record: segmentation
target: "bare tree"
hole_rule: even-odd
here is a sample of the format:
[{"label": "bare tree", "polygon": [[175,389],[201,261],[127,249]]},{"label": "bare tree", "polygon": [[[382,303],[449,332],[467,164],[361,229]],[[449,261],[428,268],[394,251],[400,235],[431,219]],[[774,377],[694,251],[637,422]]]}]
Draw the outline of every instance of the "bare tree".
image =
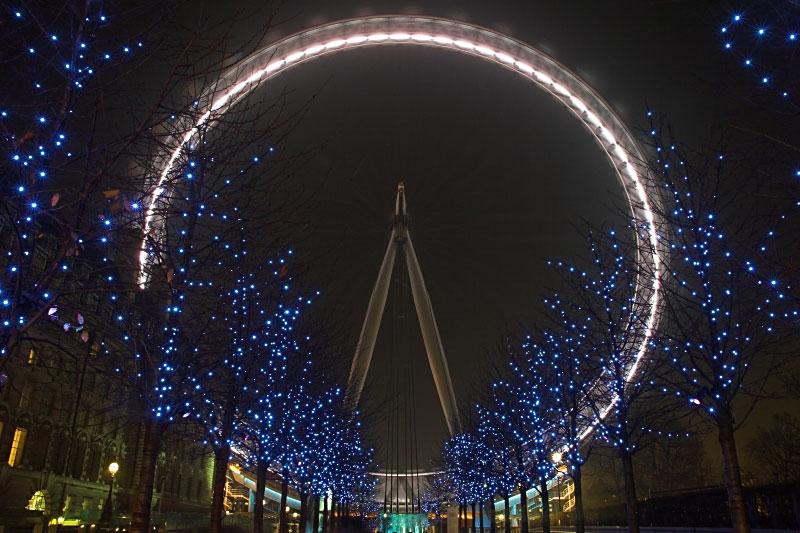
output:
[{"label": "bare tree", "polygon": [[[800,481],[800,419],[796,416],[785,412],[774,416],[768,426],[760,426],[757,436],[746,444],[746,450],[759,464],[766,466],[760,470],[765,473],[763,481],[774,483],[787,483]],[[762,476],[756,475],[757,479]]]}]

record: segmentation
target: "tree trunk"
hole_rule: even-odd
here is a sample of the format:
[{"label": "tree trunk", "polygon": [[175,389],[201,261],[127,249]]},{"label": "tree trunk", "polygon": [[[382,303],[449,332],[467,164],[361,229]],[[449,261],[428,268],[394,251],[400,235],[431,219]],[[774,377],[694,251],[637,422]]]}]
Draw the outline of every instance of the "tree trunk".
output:
[{"label": "tree trunk", "polygon": [[281,497],[279,513],[279,533],[288,533],[289,531],[288,516],[286,511],[288,494],[288,474],[284,471],[282,476],[281,493]]},{"label": "tree trunk", "polygon": [[[220,533],[223,511],[228,462],[230,454],[230,449],[227,444],[223,444],[221,448],[214,450],[214,468],[212,486],[212,492],[211,515],[209,527],[209,533]],[[222,442],[227,443],[227,439]]]},{"label": "tree trunk", "polygon": [[542,533],[550,533],[550,518],[549,493],[546,479],[542,479],[540,482],[540,493],[542,505]]},{"label": "tree trunk", "polygon": [[520,496],[521,518],[521,533],[529,533],[528,521],[527,488],[526,484],[522,484],[520,488]]},{"label": "tree trunk", "polygon": [[575,503],[574,512],[576,533],[585,533],[585,518],[583,506],[582,491],[582,465],[577,464],[572,467],[573,472],[572,476],[574,488]]},{"label": "tree trunk", "polygon": [[150,513],[152,501],[155,471],[163,426],[156,420],[146,415],[144,423],[145,427],[141,462],[134,506],[131,522],[130,533],[150,533]]},{"label": "tree trunk", "polygon": [[479,529],[480,533],[484,533],[483,517],[484,515],[484,503],[482,500],[479,504]]},{"label": "tree trunk", "polygon": [[496,511],[493,499],[495,495],[492,495],[489,500],[490,526],[490,533],[496,533]]},{"label": "tree trunk", "polygon": [[306,529],[306,525],[308,517],[308,506],[307,502],[308,498],[306,494],[302,492],[298,491],[300,499],[300,511],[298,525],[298,533],[307,533]]},{"label": "tree trunk", "polygon": [[461,516],[463,517],[463,521],[460,520],[461,524],[462,524],[461,529],[463,533],[468,533],[467,511],[467,506],[466,502],[462,502],[460,505]]},{"label": "tree trunk", "polygon": [[319,529],[319,522],[320,500],[320,495],[313,495],[312,516],[312,533],[318,533]]},{"label": "tree trunk", "polygon": [[263,533],[263,515],[264,505],[263,505],[267,471],[268,467],[268,462],[262,458],[259,457],[257,465],[257,474],[253,524],[254,524],[254,533]]},{"label": "tree trunk", "polygon": [[471,504],[471,528],[470,528],[473,533],[477,530],[475,522],[477,514],[476,513],[476,502],[473,501]]},{"label": "tree trunk", "polygon": [[323,502],[322,525],[322,533],[327,533],[328,529],[328,521],[329,523],[328,516],[329,512],[328,505],[328,498],[327,494],[323,496]]},{"label": "tree trunk", "polygon": [[504,510],[505,514],[504,529],[505,533],[511,533],[511,526],[510,505],[509,496],[507,492],[504,496]]},{"label": "tree trunk", "polygon": [[729,413],[720,412],[720,416],[716,419],[718,430],[718,440],[722,453],[724,477],[728,499],[731,519],[734,533],[750,533],[750,525],[742,485],[740,468],[736,449],[732,418]]},{"label": "tree trunk", "polygon": [[214,467],[211,514],[209,529],[209,533],[220,533],[222,518],[224,514],[223,509],[228,466],[230,455],[230,448],[229,439],[233,433],[234,415],[238,399],[236,388],[232,387],[224,402],[224,413],[219,436],[219,445],[214,451]]},{"label": "tree trunk", "polygon": [[620,454],[623,470],[624,489],[626,502],[628,529],[629,533],[639,533],[640,529],[639,530],[638,510],[632,460],[632,455],[620,447]]}]

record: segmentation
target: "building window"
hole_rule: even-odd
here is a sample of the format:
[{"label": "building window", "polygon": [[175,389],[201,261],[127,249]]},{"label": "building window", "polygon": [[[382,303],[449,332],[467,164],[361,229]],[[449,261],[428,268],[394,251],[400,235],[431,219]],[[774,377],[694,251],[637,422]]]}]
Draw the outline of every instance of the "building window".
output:
[{"label": "building window", "polygon": [[69,475],[76,479],[83,479],[83,470],[85,465],[85,461],[87,453],[87,441],[85,436],[80,436],[74,446],[74,448]]},{"label": "building window", "polygon": [[27,434],[27,429],[17,427],[14,435],[8,460],[8,464],[13,467],[18,466],[21,460]]},{"label": "building window", "polygon": [[46,496],[44,492],[40,490],[35,492],[29,501],[26,509],[34,511],[46,511]]},{"label": "building window", "polygon": [[26,443],[26,465],[34,470],[44,470],[50,446],[51,430],[50,426],[37,426],[29,429],[30,433],[30,441]]},{"label": "building window", "polygon": [[59,475],[63,475],[67,464],[67,452],[70,447],[70,438],[65,432],[59,435],[55,449],[55,454],[53,460],[53,471]]},{"label": "building window", "polygon": [[39,408],[39,412],[42,416],[49,417],[52,413],[55,392],[49,389],[44,389],[46,390],[41,391],[40,397]]},{"label": "building window", "polygon": [[36,364],[38,361],[38,357],[34,349],[32,347],[29,351],[28,360],[28,364]]},{"label": "building window", "polygon": [[31,382],[26,382],[21,392],[18,407],[21,410],[26,409],[29,407],[32,394],[33,390],[33,386]]}]

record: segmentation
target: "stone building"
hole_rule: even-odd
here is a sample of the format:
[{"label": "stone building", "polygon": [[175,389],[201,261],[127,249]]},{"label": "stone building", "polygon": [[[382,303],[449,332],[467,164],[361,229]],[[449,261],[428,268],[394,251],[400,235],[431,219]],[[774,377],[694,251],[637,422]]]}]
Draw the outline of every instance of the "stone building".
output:
[{"label": "stone building", "polygon": [[[67,525],[99,523],[112,479],[107,467],[114,461],[119,465],[112,490],[113,516],[117,523],[124,524],[130,516],[139,467],[144,430],[140,417],[122,389],[93,363],[93,359],[108,355],[104,347],[97,343],[82,349],[83,357],[74,357],[74,353],[56,354],[59,341],[52,345],[27,345],[23,356],[12,359],[6,371],[8,376],[0,392],[0,526],[20,526],[45,524],[62,518]],[[211,456],[191,438],[190,428],[175,425],[165,436],[158,464],[154,497],[154,523],[158,523],[159,515],[190,512],[206,515],[210,504],[211,472]]]}]

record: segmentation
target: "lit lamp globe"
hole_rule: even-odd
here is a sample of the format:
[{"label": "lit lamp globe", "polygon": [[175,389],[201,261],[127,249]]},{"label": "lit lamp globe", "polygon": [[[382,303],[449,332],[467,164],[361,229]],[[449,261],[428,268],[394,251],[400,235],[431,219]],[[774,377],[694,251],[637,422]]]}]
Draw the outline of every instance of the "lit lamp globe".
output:
[{"label": "lit lamp globe", "polygon": [[109,464],[108,469],[108,470],[112,477],[114,477],[118,471],[119,469],[119,465],[117,462],[113,462]]}]

